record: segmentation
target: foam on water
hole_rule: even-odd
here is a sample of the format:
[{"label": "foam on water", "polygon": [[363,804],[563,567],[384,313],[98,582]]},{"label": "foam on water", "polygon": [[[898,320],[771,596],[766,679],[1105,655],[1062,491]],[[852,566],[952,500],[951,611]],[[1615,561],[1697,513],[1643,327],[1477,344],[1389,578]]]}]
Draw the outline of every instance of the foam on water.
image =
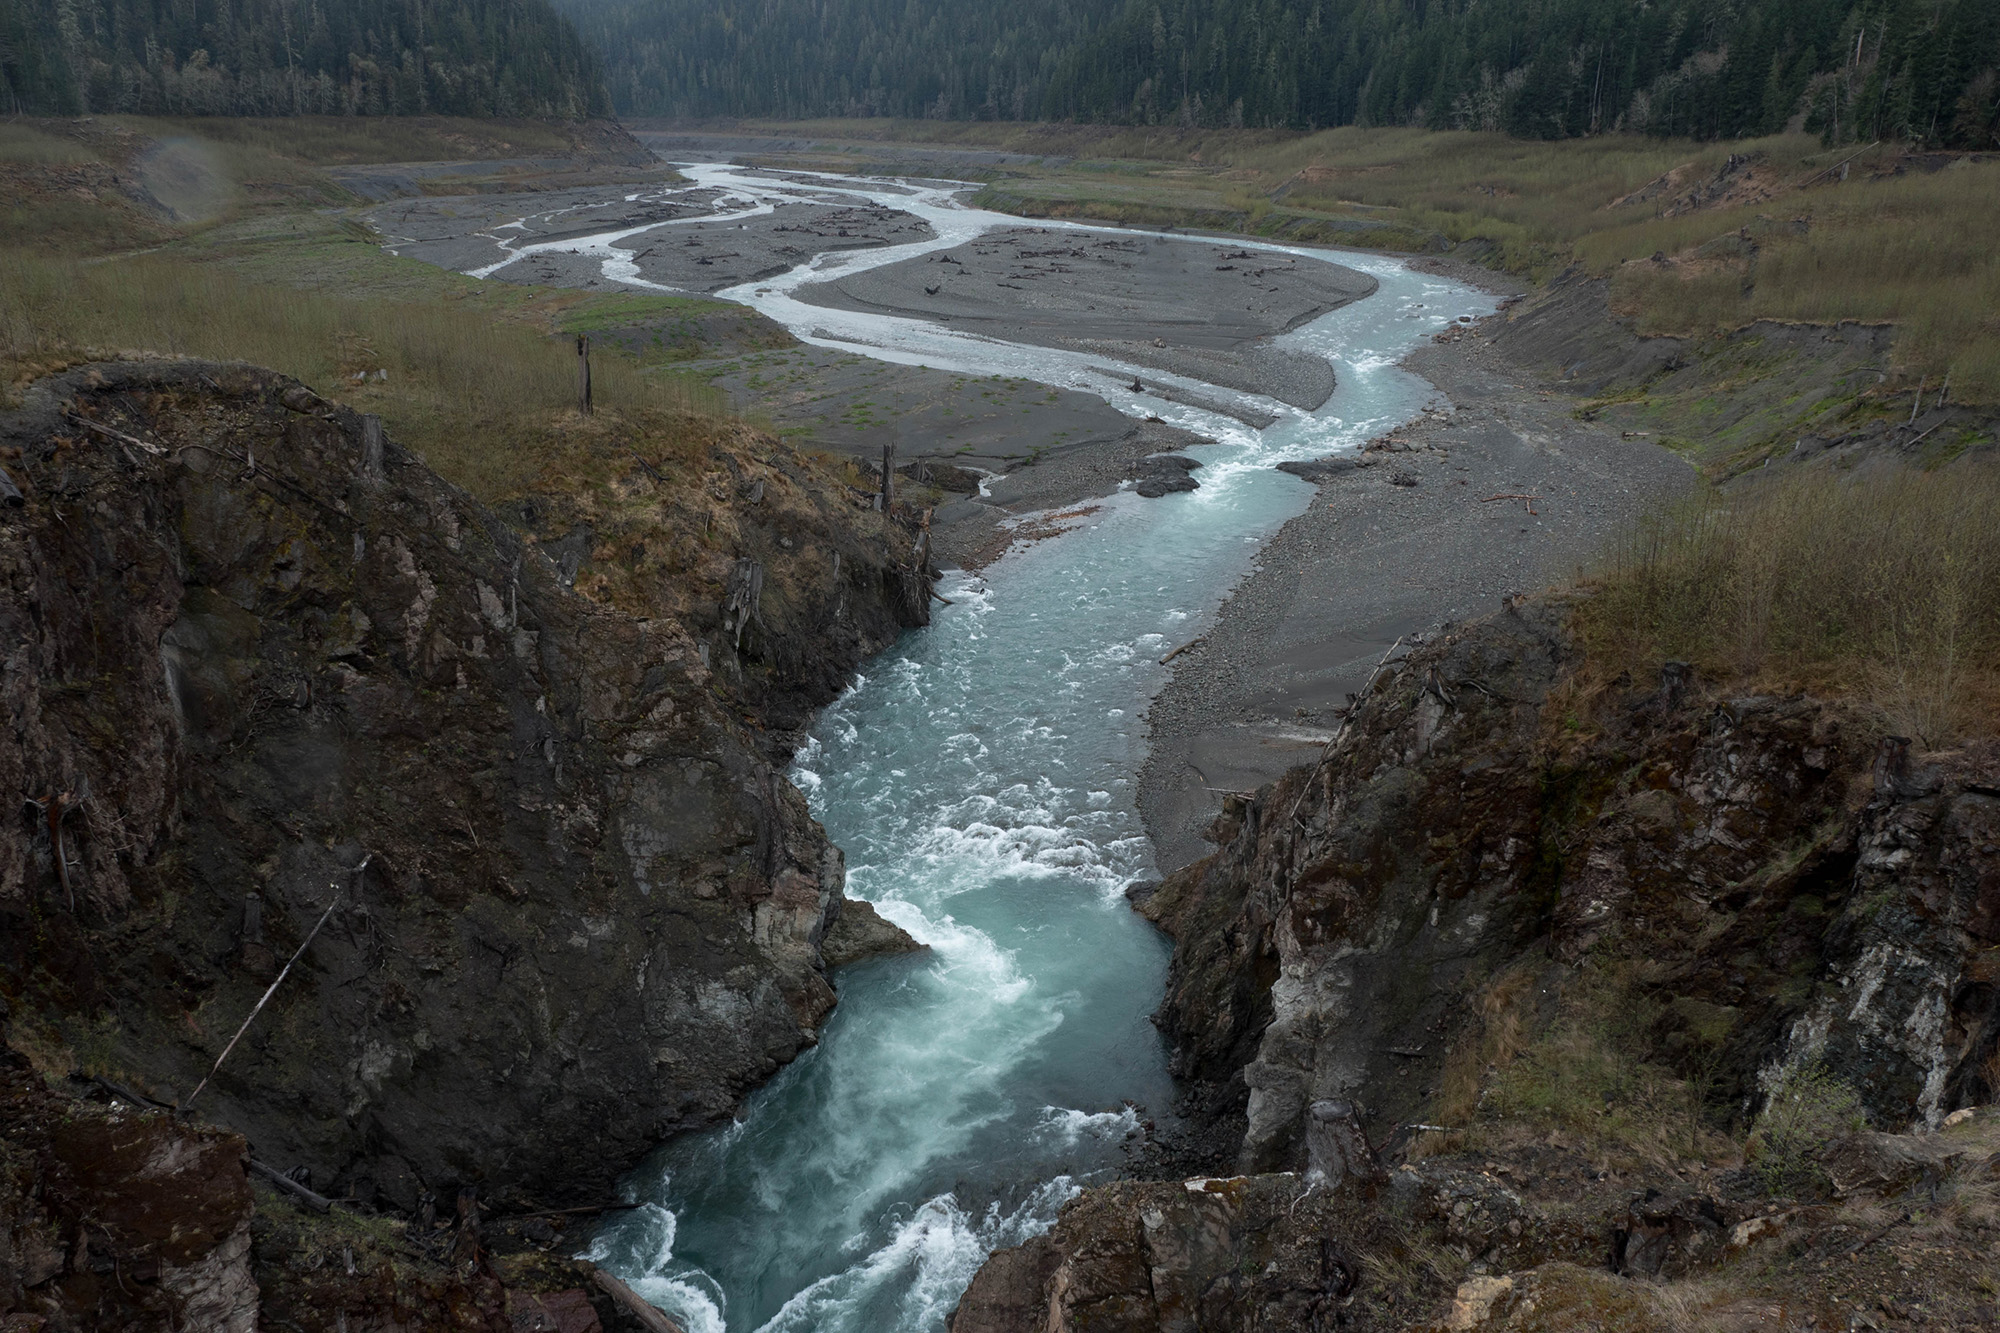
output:
[{"label": "foam on water", "polygon": [[[1381,280],[1381,292],[1276,340],[1332,360],[1341,384],[1317,413],[1239,394],[1280,419],[1263,433],[1198,409],[1108,394],[1128,411],[1155,412],[1218,441],[1198,449],[1200,490],[1149,502],[1125,491],[1064,537],[1019,549],[977,576],[954,575],[934,626],[906,636],[823,713],[792,774],[848,860],[849,889],[928,947],[927,952],[855,965],[835,977],[842,998],[819,1043],[750,1098],[736,1123],[670,1143],[627,1183],[634,1197],[659,1205],[611,1220],[592,1252],[693,1330],[936,1333],[986,1253],[1044,1230],[1079,1186],[1117,1170],[1141,1117],[1165,1118],[1173,1100],[1161,1040],[1146,1018],[1161,994],[1168,945],[1123,903],[1123,887],[1156,871],[1134,800],[1147,701],[1167,677],[1157,658],[1200,632],[1268,535],[1305,505],[1312,490],[1271,465],[1347,449],[1416,413],[1434,394],[1394,363],[1434,327],[1492,307],[1485,297],[1387,258],[1339,256]],[[791,294],[835,266],[828,262],[724,294],[760,308],[805,339],[912,364],[1108,389],[1107,377],[1068,353],[975,339],[910,318],[808,307]],[[764,204],[811,195],[886,203],[928,219],[937,240],[839,256],[841,272],[890,262],[1022,221],[960,207],[948,188],[696,165],[684,169],[700,185]],[[1322,260],[1324,252],[1231,238],[1230,242]],[[603,244],[628,255],[632,236]]]}]

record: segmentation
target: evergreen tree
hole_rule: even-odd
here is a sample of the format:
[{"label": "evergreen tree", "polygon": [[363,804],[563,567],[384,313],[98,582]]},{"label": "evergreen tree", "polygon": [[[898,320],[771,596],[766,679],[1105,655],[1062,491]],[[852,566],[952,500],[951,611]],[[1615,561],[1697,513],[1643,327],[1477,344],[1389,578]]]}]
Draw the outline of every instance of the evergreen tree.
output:
[{"label": "evergreen tree", "polygon": [[546,0],[0,0],[0,107],[17,114],[448,114],[482,116],[595,116],[611,112],[597,57]]},{"label": "evergreen tree", "polygon": [[605,57],[614,104],[625,114],[672,116],[885,116],[1314,128],[1348,124],[1478,128],[1552,139],[1618,130],[1718,139],[1763,134],[1802,124],[1838,141],[1864,134],[1956,147],[2000,146],[2000,2],[1981,0],[1519,0],[1027,0],[999,7],[988,0],[559,0]]}]

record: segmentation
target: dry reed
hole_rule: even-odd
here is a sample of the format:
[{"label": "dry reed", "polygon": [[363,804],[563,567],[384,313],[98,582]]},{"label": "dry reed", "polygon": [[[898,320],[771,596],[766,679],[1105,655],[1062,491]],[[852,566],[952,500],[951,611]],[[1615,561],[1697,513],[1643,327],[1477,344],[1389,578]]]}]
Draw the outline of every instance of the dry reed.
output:
[{"label": "dry reed", "polygon": [[1729,493],[1707,491],[1636,526],[1587,581],[1593,593],[1578,602],[1579,627],[1599,672],[1647,674],[1665,660],[1684,660],[1715,676],[1857,696],[1875,706],[1887,728],[1942,746],[1979,721],[2000,666],[2000,476],[1960,466],[1929,474],[1887,469],[1852,478],[1819,473]]}]

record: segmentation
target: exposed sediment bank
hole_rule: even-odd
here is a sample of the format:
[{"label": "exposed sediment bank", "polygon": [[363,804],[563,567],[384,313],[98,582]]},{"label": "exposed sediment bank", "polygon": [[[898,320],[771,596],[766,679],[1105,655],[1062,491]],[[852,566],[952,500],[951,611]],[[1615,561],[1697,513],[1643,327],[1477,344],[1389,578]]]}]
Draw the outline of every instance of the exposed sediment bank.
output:
[{"label": "exposed sediment bank", "polygon": [[1342,266],[1209,241],[1024,227],[990,232],[961,246],[800,288],[799,299],[832,308],[889,312],[989,334],[997,339],[1094,353],[1315,410],[1326,402],[1335,387],[1333,368],[1321,357],[1270,346],[1261,340],[1293,329],[1376,290],[1375,279]]},{"label": "exposed sediment bank", "polygon": [[1207,851],[1198,835],[1227,791],[1250,791],[1311,758],[1325,742],[1344,702],[1400,637],[1495,609],[1503,597],[1537,590],[1595,556],[1617,529],[1660,500],[1695,484],[1688,464],[1656,444],[1574,418],[1573,403],[1470,328],[1443,345],[1425,345],[1403,363],[1437,387],[1443,402],[1320,476],[1314,503],[1263,547],[1260,569],[1236,589],[1203,642],[1174,661],[1174,677],[1150,708],[1151,750],[1141,781],[1141,805],[1163,869],[1184,865]]}]

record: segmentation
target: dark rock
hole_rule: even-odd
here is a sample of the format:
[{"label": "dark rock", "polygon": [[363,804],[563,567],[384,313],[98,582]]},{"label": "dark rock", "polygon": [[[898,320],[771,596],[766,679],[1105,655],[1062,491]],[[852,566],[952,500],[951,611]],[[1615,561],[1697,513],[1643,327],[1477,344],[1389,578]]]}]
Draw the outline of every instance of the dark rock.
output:
[{"label": "dark rock", "polygon": [[[1863,725],[1811,698],[1706,700],[1681,670],[1606,719],[1602,735],[1551,773],[1535,748],[1542,703],[1579,658],[1555,608],[1533,602],[1425,644],[1358,705],[1340,743],[1319,768],[1295,771],[1215,823],[1216,854],[1169,877],[1143,910],[1177,939],[1158,1025],[1173,1043],[1175,1072],[1217,1089],[1240,1077],[1248,1088],[1242,1169],[1304,1166],[1308,1106],[1318,1099],[1364,1100],[1385,1119],[1425,1121],[1442,1054],[1468,1025],[1474,979],[1518,966],[1554,987],[1591,951],[1612,948],[1672,974],[1680,1001],[1723,1016],[1716,1104],[1754,1107],[1785,1070],[1823,1061],[1884,1128],[1931,1123],[1952,1106],[1991,1100],[1985,1070],[2000,1036],[1974,955],[2000,939],[2000,804],[2000,752],[1985,747],[1933,758],[1917,773],[1886,745],[1872,804],[1856,812],[1847,797],[1877,764]],[[1550,962],[1520,951],[1539,938]],[[1451,703],[1428,683],[1451,682]]]},{"label": "dark rock", "polygon": [[1168,494],[1198,489],[1198,484],[1189,474],[1203,465],[1199,461],[1175,453],[1156,453],[1134,461],[1127,475],[1138,478],[1135,489],[1142,497],[1155,498]]},{"label": "dark rock", "polygon": [[0,1049],[0,1151],[7,1163],[0,1187],[0,1311],[40,1311],[20,1327],[93,1327],[197,1328],[249,1333],[258,1327],[259,1289],[251,1268],[252,1192],[245,1169],[246,1145],[235,1133],[180,1123],[171,1114],[73,1101],[50,1093],[22,1056]]},{"label": "dark rock", "polygon": [[1419,480],[1414,474],[1404,471],[1394,471],[1388,478],[1389,484],[1401,487],[1414,487],[1419,485]]},{"label": "dark rock", "polygon": [[1697,1261],[1719,1249],[1726,1232],[1724,1214],[1714,1199],[1683,1188],[1667,1193],[1651,1190],[1635,1201],[1614,1226],[1612,1245],[1614,1270],[1623,1274],[1650,1278],[1681,1277]]},{"label": "dark rock", "polygon": [[838,907],[836,916],[821,941],[821,955],[827,968],[836,968],[871,957],[922,951],[928,947],[920,944],[899,927],[882,917],[872,903],[856,899],[844,899]]},{"label": "dark rock", "polygon": [[[278,376],[241,366],[174,363],[89,366],[31,388],[25,409],[0,419],[0,441],[21,450],[30,502],[0,525],[0,626],[13,649],[0,697],[15,724],[0,734],[0,784],[15,793],[90,792],[64,830],[69,890],[31,837],[8,839],[0,863],[0,988],[59,1040],[113,1033],[98,1057],[137,1087],[193,1089],[264,989],[272,960],[243,942],[245,893],[258,893],[265,950],[284,959],[333,912],[195,1109],[250,1136],[268,1161],[306,1165],[328,1195],[362,1186],[403,1208],[471,1181],[489,1198],[515,1188],[550,1203],[601,1201],[622,1171],[661,1139],[726,1117],[746,1093],[812,1042],[833,1000],[818,947],[842,900],[843,862],[744,714],[768,699],[795,713],[832,696],[860,655],[924,615],[927,584],[903,567],[910,536],[831,491],[819,500],[788,479],[755,512],[802,515],[825,544],[790,558],[753,532],[793,621],[765,620],[730,677],[707,669],[700,620],[626,614],[570,589],[555,562],[390,441],[383,484],[362,483],[360,419]],[[131,466],[116,448],[57,443],[70,405],[160,441],[173,452]],[[761,436],[710,465],[744,467],[749,448],[807,474]],[[537,509],[559,535],[576,533],[576,517],[550,502]],[[719,583],[688,602],[713,619]],[[834,578],[826,547],[849,557]]]},{"label": "dark rock", "polygon": [[1370,460],[1359,456],[1341,455],[1316,460],[1280,462],[1276,468],[1316,484],[1372,466]]},{"label": "dark rock", "polygon": [[1308,1180],[1334,1187],[1353,1181],[1371,1181],[1381,1176],[1381,1166],[1351,1103],[1337,1100],[1313,1102],[1309,1110],[1306,1126]]},{"label": "dark rock", "polygon": [[1158,498],[1171,493],[1191,491],[1198,489],[1198,484],[1192,477],[1180,472],[1148,474],[1136,483],[1135,490],[1141,497]]}]

